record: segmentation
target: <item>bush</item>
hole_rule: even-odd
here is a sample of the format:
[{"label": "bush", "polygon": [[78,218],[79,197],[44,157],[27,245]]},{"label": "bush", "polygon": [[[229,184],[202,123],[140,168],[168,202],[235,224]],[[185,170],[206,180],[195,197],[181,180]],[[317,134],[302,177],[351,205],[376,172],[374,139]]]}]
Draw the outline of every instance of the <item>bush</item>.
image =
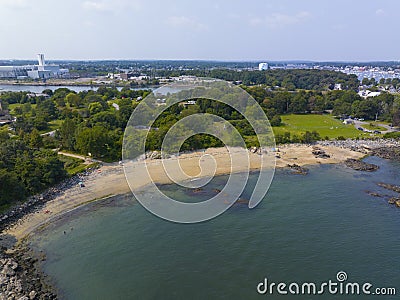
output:
[{"label": "bush", "polygon": [[282,124],[282,120],[280,116],[279,115],[275,115],[274,118],[273,116],[270,122],[271,126],[276,126],[276,127],[281,125]]},{"label": "bush", "polygon": [[313,143],[321,139],[321,138],[318,132],[314,131],[311,132],[307,131],[306,131],[301,138],[302,142],[307,143]]},{"label": "bush", "polygon": [[385,138],[389,138],[400,139],[400,132],[392,132],[384,134],[383,138],[384,137]]}]

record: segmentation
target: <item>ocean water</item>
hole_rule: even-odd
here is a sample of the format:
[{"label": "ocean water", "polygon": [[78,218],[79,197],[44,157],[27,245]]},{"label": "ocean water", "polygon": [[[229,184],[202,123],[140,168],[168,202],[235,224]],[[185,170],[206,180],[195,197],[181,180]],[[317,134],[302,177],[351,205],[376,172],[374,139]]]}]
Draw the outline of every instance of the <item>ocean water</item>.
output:
[{"label": "ocean water", "polygon": [[[250,210],[243,204],[236,205],[219,217],[205,223],[184,225],[164,221],[152,215],[134,201],[123,197],[90,205],[69,216],[40,234],[33,243],[48,254],[43,268],[65,299],[292,299],[397,299],[400,290],[400,209],[388,204],[386,200],[368,195],[366,189],[389,195],[393,193],[377,186],[379,182],[400,184],[400,164],[372,157],[366,160],[380,165],[380,169],[373,173],[358,172],[339,165],[324,165],[311,167],[308,176],[294,175],[279,169],[264,201],[256,209]],[[299,283],[335,281],[339,270],[347,273],[347,282],[372,283],[374,287],[396,287],[397,296],[369,296],[333,295],[326,293],[322,295],[277,295],[276,289],[274,294],[258,295],[256,286],[267,277],[269,282]],[[164,186],[165,191],[183,199],[207,197],[207,191],[197,194],[170,186]],[[227,178],[222,176],[212,182],[210,189],[220,187]]]}]

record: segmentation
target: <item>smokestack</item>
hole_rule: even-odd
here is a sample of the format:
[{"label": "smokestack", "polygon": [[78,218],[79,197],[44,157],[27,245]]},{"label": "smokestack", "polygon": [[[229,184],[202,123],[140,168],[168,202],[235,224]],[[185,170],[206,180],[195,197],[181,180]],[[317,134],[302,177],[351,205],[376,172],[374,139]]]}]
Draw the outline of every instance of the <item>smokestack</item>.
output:
[{"label": "smokestack", "polygon": [[45,63],[44,54],[38,54],[37,56],[38,58],[39,68],[37,68],[41,71],[45,70],[44,69]]}]

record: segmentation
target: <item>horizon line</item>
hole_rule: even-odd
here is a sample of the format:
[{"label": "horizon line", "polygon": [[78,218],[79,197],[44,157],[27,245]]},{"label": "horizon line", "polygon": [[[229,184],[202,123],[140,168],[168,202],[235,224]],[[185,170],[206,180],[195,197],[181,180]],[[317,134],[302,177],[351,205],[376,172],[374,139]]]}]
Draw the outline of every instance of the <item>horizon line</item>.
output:
[{"label": "horizon line", "polygon": [[[262,62],[273,63],[310,63],[383,63],[396,62],[400,63],[400,60],[340,60],[319,60],[297,59],[268,60],[258,59],[241,60],[227,59],[228,60],[218,59],[136,59],[120,58],[122,59],[114,58],[105,58],[83,59],[68,59],[57,58],[53,59],[46,59],[46,61],[55,61],[78,62],[83,61],[90,62],[113,61],[127,61],[125,62],[134,61],[155,61],[153,62],[162,61],[171,61],[194,62],[210,62],[233,63],[258,63]],[[36,59],[31,58],[27,59],[23,58],[1,58],[0,61],[36,61]]]}]

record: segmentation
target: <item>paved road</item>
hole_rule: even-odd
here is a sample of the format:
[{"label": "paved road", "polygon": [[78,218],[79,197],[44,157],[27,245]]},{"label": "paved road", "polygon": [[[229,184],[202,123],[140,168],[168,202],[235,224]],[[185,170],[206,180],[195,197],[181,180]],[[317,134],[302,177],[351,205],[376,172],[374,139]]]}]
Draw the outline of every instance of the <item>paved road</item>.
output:
[{"label": "paved road", "polygon": [[53,137],[55,134],[56,130],[55,130],[41,134],[41,136],[49,136]]},{"label": "paved road", "polygon": [[[353,119],[355,128],[359,128],[360,127],[366,131],[368,130],[364,128],[363,125],[367,125],[371,123],[370,122],[355,120],[354,121]],[[383,124],[377,124],[377,126],[386,128],[387,129],[386,131],[382,131],[382,133],[386,133],[398,131],[398,128],[390,127],[389,125]]]}]

